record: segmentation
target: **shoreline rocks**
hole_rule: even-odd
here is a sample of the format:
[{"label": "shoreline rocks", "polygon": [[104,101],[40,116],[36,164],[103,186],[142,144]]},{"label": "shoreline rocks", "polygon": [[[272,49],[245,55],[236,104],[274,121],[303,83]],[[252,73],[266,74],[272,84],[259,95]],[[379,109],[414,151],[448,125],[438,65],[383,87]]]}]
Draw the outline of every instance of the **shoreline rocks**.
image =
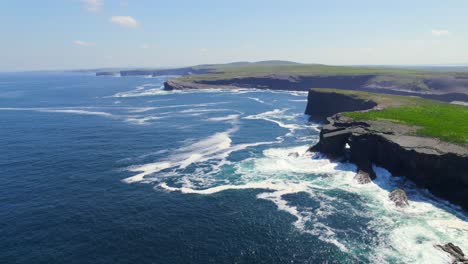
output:
[{"label": "shoreline rocks", "polygon": [[366,184],[372,182],[372,180],[369,173],[366,172],[362,170],[358,170],[358,171],[354,177],[355,180],[360,184]]},{"label": "shoreline rocks", "polygon": [[[322,153],[335,160],[341,157],[348,157],[349,161],[357,165],[358,169],[369,173],[371,178],[376,177],[372,168],[372,164],[385,168],[392,174],[409,178],[419,187],[426,188],[432,193],[437,196],[459,205],[468,211],[468,151],[466,147],[444,142],[434,138],[412,136],[408,135],[412,128],[407,126],[378,121],[364,121],[357,122],[352,119],[339,114],[343,109],[339,104],[335,104],[335,98],[341,102],[341,98],[347,95],[325,92],[311,91],[309,98],[313,100],[306,109],[306,114],[317,114],[316,108],[323,108],[330,109],[330,105],[336,107],[336,114],[332,110],[326,110],[333,115],[327,118],[328,123],[321,130],[319,143],[309,149],[313,151]],[[361,111],[363,107],[363,101],[350,96],[349,106],[355,101],[355,110],[348,106],[346,111]],[[345,148],[348,143],[349,149]]]},{"label": "shoreline rocks", "polygon": [[455,264],[468,264],[468,258],[465,257],[465,255],[461,249],[457,246],[452,243],[448,243],[444,245],[436,245],[436,247],[444,251],[450,255],[451,255],[454,260],[452,263]]},{"label": "shoreline rocks", "polygon": [[398,188],[394,190],[389,194],[389,199],[394,202],[397,207],[405,207],[409,206],[408,198],[405,191],[399,188]]}]

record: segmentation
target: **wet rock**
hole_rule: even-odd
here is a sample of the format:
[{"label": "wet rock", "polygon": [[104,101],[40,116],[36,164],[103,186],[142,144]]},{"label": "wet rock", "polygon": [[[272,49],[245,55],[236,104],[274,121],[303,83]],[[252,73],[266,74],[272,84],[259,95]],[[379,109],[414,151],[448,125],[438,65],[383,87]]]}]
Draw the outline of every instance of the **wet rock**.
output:
[{"label": "wet rock", "polygon": [[292,152],[288,154],[288,157],[292,157],[296,158],[300,156],[298,152]]},{"label": "wet rock", "polygon": [[457,246],[452,243],[448,243],[444,245],[436,245],[436,247],[446,252],[454,258],[453,264],[460,264],[458,263],[468,264],[468,260],[465,256],[462,250]]},{"label": "wet rock", "polygon": [[390,200],[394,202],[397,207],[405,207],[409,205],[408,198],[404,190],[397,188],[389,194],[389,196]]},{"label": "wet rock", "polygon": [[366,172],[362,170],[358,170],[358,171],[354,177],[355,181],[356,179],[359,184],[366,184],[371,182],[372,180],[369,173]]}]

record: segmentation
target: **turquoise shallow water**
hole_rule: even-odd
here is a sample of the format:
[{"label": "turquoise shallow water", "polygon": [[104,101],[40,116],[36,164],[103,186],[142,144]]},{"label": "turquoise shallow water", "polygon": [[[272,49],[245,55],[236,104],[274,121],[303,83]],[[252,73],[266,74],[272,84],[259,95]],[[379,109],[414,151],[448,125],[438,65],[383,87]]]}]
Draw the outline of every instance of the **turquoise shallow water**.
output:
[{"label": "turquoise shallow water", "polygon": [[[333,162],[306,152],[307,147],[318,141],[318,125],[307,121],[308,117],[302,114],[306,103],[306,93],[243,90],[166,92],[160,89],[165,78],[126,78],[100,77],[70,74],[2,74],[0,78],[0,175],[2,180],[0,200],[0,262],[5,263],[354,263],[443,263],[449,261],[449,257],[434,248],[433,244],[454,242],[467,252],[468,238],[467,214],[458,208],[438,199],[377,167],[379,178],[373,184],[359,185],[352,179],[356,168],[351,164]],[[403,210],[395,208],[387,199],[388,192],[399,185],[408,191],[412,206]]]}]

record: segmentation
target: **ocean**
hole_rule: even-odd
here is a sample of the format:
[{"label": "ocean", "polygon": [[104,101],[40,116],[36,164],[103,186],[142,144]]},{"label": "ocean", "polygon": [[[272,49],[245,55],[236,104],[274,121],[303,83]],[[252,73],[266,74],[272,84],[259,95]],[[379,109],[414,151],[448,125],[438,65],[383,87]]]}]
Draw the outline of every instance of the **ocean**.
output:
[{"label": "ocean", "polygon": [[[1,73],[0,78],[0,263],[368,263],[450,263],[450,257],[433,246],[453,242],[468,253],[468,214],[459,208],[435,197],[401,177],[394,177],[384,169],[375,167],[378,177],[372,184],[360,185],[353,178],[356,168],[353,164],[331,161],[315,153],[308,153],[307,149],[318,141],[320,124],[309,122],[309,117],[304,114],[308,94],[302,92],[254,90],[217,90],[163,91],[162,86],[167,77],[154,78],[132,77],[99,77],[75,73]],[[410,201],[409,208],[399,209],[388,199],[388,193],[398,186],[407,191]]]}]

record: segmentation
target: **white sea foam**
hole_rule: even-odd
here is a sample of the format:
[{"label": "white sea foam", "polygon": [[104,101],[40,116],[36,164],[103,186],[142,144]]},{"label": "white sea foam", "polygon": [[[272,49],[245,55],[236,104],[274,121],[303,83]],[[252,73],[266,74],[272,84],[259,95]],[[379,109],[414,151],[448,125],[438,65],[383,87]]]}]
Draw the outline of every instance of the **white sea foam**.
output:
[{"label": "white sea foam", "polygon": [[61,113],[79,114],[82,115],[95,115],[107,117],[113,117],[113,115],[109,113],[105,112],[95,111],[77,110],[65,109],[41,109],[36,111],[42,112]]},{"label": "white sea foam", "polygon": [[168,168],[183,169],[193,163],[206,161],[214,159],[218,159],[220,160],[224,158],[226,154],[226,150],[231,146],[231,140],[228,132],[217,133],[209,137],[187,146],[181,148],[175,151],[175,153],[169,156],[168,160],[164,161],[147,164],[131,168],[130,171],[135,172],[142,172],[124,180],[125,182],[130,183],[138,182],[143,180],[145,176],[156,173]]},{"label": "white sea foam", "polygon": [[162,86],[158,83],[154,84],[146,84],[139,86],[132,90],[117,93],[109,97],[123,98],[152,96],[163,95],[178,94],[197,93],[216,93],[230,91],[225,89],[200,89],[178,90],[164,90],[164,86]]},{"label": "white sea foam", "polygon": [[296,116],[286,115],[285,116],[285,112],[289,109],[274,109],[274,110],[254,115],[250,115],[246,117],[243,118],[245,119],[260,120],[265,120],[271,122],[272,122],[283,128],[290,129],[290,133],[286,135],[290,137],[295,130],[303,128],[302,126],[297,124],[297,122],[295,123],[288,123],[284,122],[287,121],[291,122],[294,121],[295,117]]},{"label": "white sea foam", "polygon": [[148,124],[149,121],[160,120],[166,117],[158,116],[146,116],[144,117],[129,117],[125,119],[127,122],[140,125],[144,125]]},{"label": "white sea foam", "polygon": [[207,109],[199,108],[195,108],[193,109],[188,109],[179,111],[179,113],[204,113],[221,112],[237,112],[237,111],[230,109],[222,109],[224,108],[217,109],[213,108]]},{"label": "white sea foam", "polygon": [[163,87],[148,89],[144,87],[139,87],[134,90],[124,92],[120,92],[113,95],[111,97],[121,98],[136,97],[150,96],[161,95],[166,95],[176,93],[176,91],[167,91],[163,89]]},{"label": "white sea foam", "polygon": [[[241,177],[233,182],[220,185],[208,180],[207,188],[194,187],[186,177],[181,187],[172,187],[163,181],[159,186],[168,191],[178,191],[186,193],[207,195],[228,190],[255,189],[264,189],[269,191],[258,194],[258,198],[273,202],[281,210],[294,216],[296,220],[293,224],[299,231],[316,236],[323,241],[334,245],[344,252],[350,252],[361,247],[373,250],[371,259],[381,263],[393,263],[392,259],[407,263],[445,263],[449,258],[446,254],[434,247],[434,245],[452,242],[460,246],[468,245],[466,215],[458,216],[454,215],[451,208],[444,207],[444,203],[439,204],[428,200],[425,193],[409,185],[404,185],[410,198],[410,207],[403,209],[397,208],[388,198],[389,191],[402,184],[401,179],[393,177],[385,169],[374,167],[379,178],[373,183],[362,185],[357,183],[353,178],[356,168],[353,164],[337,163],[321,158],[314,158],[312,154],[306,152],[308,145],[290,148],[270,148],[263,151],[263,157],[247,159],[235,165],[236,171]],[[343,231],[327,225],[326,218],[338,212],[335,205],[347,201],[339,201],[340,198],[327,196],[324,192],[328,190],[339,190],[355,193],[363,198],[367,212],[361,212],[350,208],[350,213],[373,218],[369,226],[378,233],[377,245],[354,245],[343,236]],[[315,209],[302,207],[300,209],[283,198],[287,194],[301,193],[306,193],[312,198],[320,201],[320,207]],[[299,153],[297,157],[289,153]]]},{"label": "white sea foam", "polygon": [[60,113],[67,113],[71,114],[88,115],[94,115],[108,117],[113,117],[115,116],[110,113],[99,111],[91,111],[79,109],[72,109],[64,108],[66,109],[52,108],[0,108],[0,110],[9,111],[32,111],[39,112]]},{"label": "white sea foam", "polygon": [[[202,194],[211,194],[227,190],[252,189],[261,189],[270,190],[269,192],[261,193],[257,196],[260,199],[268,200],[276,204],[279,210],[284,211],[296,217],[294,225],[299,231],[316,235],[322,240],[335,245],[344,251],[348,251],[347,247],[337,239],[333,229],[323,224],[314,226],[313,229],[305,229],[306,222],[313,222],[315,218],[311,211],[301,211],[295,206],[286,201],[283,196],[287,194],[293,194],[303,192],[307,193],[311,196],[315,196],[314,185],[309,181],[303,180],[302,176],[296,174],[302,173],[327,174],[335,172],[335,168],[337,164],[324,159],[318,160],[312,159],[310,154],[306,153],[307,146],[301,146],[292,148],[278,148],[268,149],[264,151],[264,158],[254,159],[248,159],[236,165],[236,169],[237,173],[242,175],[239,184],[232,184],[220,185],[204,189],[198,189],[190,188],[185,185],[181,187],[170,187],[165,183],[161,183],[160,187],[170,191],[179,191],[183,193]],[[290,156],[289,153],[298,153],[299,157]],[[296,175],[291,177],[291,172]]]},{"label": "white sea foam", "polygon": [[258,102],[264,104],[265,104],[267,103],[259,98],[253,97],[247,97],[247,98]]},{"label": "white sea foam", "polygon": [[278,142],[262,142],[239,144],[233,144],[230,135],[238,130],[237,124],[239,116],[237,115],[232,115],[229,120],[232,125],[231,128],[223,132],[216,133],[208,137],[198,141],[189,143],[181,148],[174,150],[172,155],[169,155],[167,159],[153,163],[130,167],[129,171],[140,173],[131,177],[124,179],[125,182],[130,183],[145,181],[145,177],[162,171],[170,168],[174,170],[183,170],[192,164],[208,162],[209,161],[216,161],[215,163],[210,165],[211,169],[206,175],[212,174],[218,172],[222,166],[228,163],[226,159],[233,152],[256,146],[276,143]]},{"label": "white sea foam", "polygon": [[[148,107],[134,107],[129,109],[129,112],[134,113],[141,113],[149,111],[164,109],[179,108],[195,108],[195,109],[183,110],[179,112],[193,111],[197,108],[200,107],[214,106],[215,105],[226,104],[229,102],[215,102],[213,103],[209,103],[191,104],[171,105],[162,106]],[[206,111],[215,111],[218,109],[203,109]],[[222,109],[223,111],[227,109]]]},{"label": "white sea foam", "polygon": [[239,115],[237,114],[231,114],[233,115],[229,115],[220,117],[214,117],[205,119],[204,121],[218,122],[223,121],[231,121],[229,122],[235,121],[239,119]]}]

